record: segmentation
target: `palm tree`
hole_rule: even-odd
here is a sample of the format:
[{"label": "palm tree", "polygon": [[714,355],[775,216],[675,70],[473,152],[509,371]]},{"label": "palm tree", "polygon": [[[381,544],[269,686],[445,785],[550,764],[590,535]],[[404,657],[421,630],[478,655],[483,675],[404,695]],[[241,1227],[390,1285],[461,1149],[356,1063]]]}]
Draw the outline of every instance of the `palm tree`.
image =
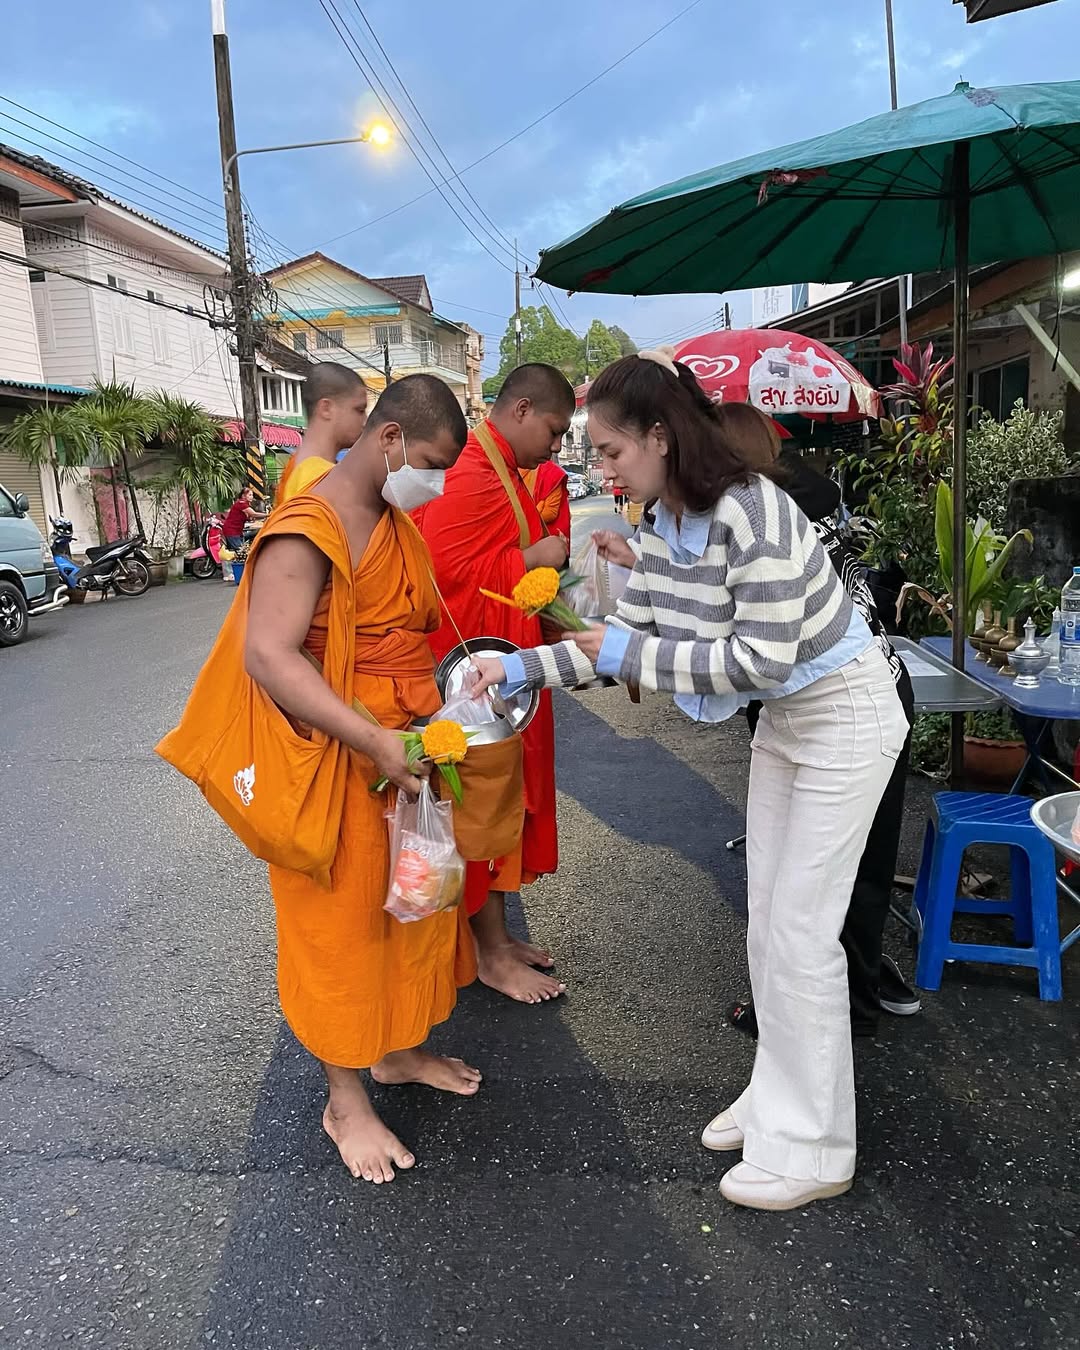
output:
[{"label": "palm tree", "polygon": [[244,453],[242,445],[222,442],[220,423],[199,404],[160,390],[152,394],[149,399],[154,418],[154,433],[162,446],[172,451],[176,458],[175,477],[187,496],[189,506],[215,506],[232,492],[244,473]]},{"label": "palm tree", "polygon": [[78,419],[78,405],[57,406],[47,402],[42,406],[19,415],[11,424],[4,437],[4,447],[39,469],[48,467],[52,472],[60,513],[64,512],[62,489],[63,481],[71,476],[71,471],[84,466],[92,447],[84,424]]},{"label": "palm tree", "polygon": [[143,534],[143,525],[130,469],[130,457],[140,456],[155,430],[155,417],[150,401],[137,393],[133,382],[103,382],[95,376],[91,393],[75,406],[74,414],[92,442],[98,459],[113,471],[113,488],[115,505],[115,466],[121,465],[138,532]]}]

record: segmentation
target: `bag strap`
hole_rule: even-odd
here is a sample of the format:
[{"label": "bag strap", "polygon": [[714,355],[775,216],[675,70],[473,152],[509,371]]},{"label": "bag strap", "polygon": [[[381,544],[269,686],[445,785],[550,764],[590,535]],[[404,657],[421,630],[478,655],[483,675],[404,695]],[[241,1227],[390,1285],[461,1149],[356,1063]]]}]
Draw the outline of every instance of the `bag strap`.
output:
[{"label": "bag strap", "polygon": [[[376,726],[382,726],[371,712],[355,696],[352,700],[352,708],[370,723]],[[323,666],[313,654],[305,648],[301,648],[301,654],[322,674]]]},{"label": "bag strap", "polygon": [[502,454],[486,422],[482,422],[474,428],[474,433],[496,473],[513,509],[519,530],[519,546],[523,550],[531,546],[531,531],[519,496],[513,485],[508,467]]}]

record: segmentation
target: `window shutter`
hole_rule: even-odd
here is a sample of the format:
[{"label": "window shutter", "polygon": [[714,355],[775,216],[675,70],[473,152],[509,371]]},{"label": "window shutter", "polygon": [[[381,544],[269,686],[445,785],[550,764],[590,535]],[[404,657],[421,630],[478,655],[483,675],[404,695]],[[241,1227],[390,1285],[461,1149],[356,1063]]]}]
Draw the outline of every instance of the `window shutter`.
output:
[{"label": "window shutter", "polygon": [[38,335],[41,352],[51,352],[55,350],[55,333],[51,310],[48,300],[47,283],[41,273],[42,280],[38,281],[36,275],[32,275],[31,294],[36,327]]}]

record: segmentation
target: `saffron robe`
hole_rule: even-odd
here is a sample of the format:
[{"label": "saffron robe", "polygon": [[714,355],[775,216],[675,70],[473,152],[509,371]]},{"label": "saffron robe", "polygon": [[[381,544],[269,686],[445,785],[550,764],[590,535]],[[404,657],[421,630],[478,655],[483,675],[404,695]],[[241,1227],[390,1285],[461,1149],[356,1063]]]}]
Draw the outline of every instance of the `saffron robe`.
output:
[{"label": "saffron robe", "polygon": [[[456,990],[476,978],[475,950],[464,906],[405,925],[383,910],[389,875],[388,798],[369,791],[380,775],[370,759],[351,752],[339,844],[327,891],[303,874],[271,866],[270,881],[277,918],[279,995],[284,1014],[297,1039],[322,1061],[344,1067],[369,1067],[388,1053],[421,1045],[434,1025],[447,1019],[456,1003]],[[355,627],[353,637],[353,694],[385,728],[402,729],[441,706],[427,637],[439,624],[439,608],[425,545],[406,515],[387,509],[355,568]],[[333,589],[343,581],[334,569],[314,614],[304,646],[320,661],[324,656],[331,613],[340,618],[342,607],[333,603]],[[307,496],[275,513],[274,533],[288,533],[288,517],[300,506],[330,508],[320,497]],[[326,553],[326,543],[308,511],[302,532]]]},{"label": "saffron robe", "polygon": [[290,458],[278,482],[275,497],[275,505],[280,506],[294,497],[308,493],[335,465],[318,455],[310,455],[302,459],[297,459],[301,452],[297,451]]},{"label": "saffron robe", "polygon": [[570,503],[566,471],[553,461],[546,461],[533,470],[521,471],[521,478],[537,506],[538,513],[550,533],[558,534],[569,542],[571,525]]},{"label": "saffron robe", "polygon": [[[412,513],[433,557],[436,578],[447,608],[465,639],[496,635],[525,648],[543,644],[539,620],[481,595],[480,586],[507,597],[525,572],[519,521],[503,483],[475,434],[470,433],[464,450],[446,476],[444,495]],[[466,904],[470,915],[482,908],[490,891],[513,891],[558,868],[554,750],[554,720],[550,691],[542,691],[537,714],[523,735],[525,818],[521,844],[512,856],[467,865]],[[534,502],[522,480],[510,446],[489,421],[486,425],[506,466],[508,480],[523,511],[530,545],[543,539],[545,530]],[[447,614],[429,639],[437,661],[459,643]]]}]

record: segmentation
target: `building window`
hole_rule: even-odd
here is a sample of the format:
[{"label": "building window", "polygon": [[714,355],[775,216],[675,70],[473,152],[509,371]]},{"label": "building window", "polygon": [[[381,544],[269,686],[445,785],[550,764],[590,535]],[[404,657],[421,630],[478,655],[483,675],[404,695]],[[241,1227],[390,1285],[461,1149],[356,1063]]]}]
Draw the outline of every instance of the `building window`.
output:
[{"label": "building window", "polygon": [[136,354],[133,328],[130,316],[122,298],[118,293],[112,301],[113,337],[114,350],[117,354],[132,356]]},{"label": "building window", "polygon": [[147,289],[146,294],[149,301],[157,303],[163,303],[164,299],[163,295],[151,289]]},{"label": "building window", "polygon": [[120,278],[113,274],[107,274],[107,279],[108,285],[111,289],[118,290],[122,292],[127,292],[128,287],[126,279]]},{"label": "building window", "polygon": [[377,324],[372,326],[373,345],[380,348],[386,345],[401,345],[403,340],[402,324]]},{"label": "building window", "polygon": [[28,275],[30,283],[42,283],[46,282],[46,276],[45,272],[38,270],[31,270]]},{"label": "building window", "polygon": [[303,353],[308,353],[308,336],[307,332],[295,332],[292,336],[294,352]]},{"label": "building window", "polygon": [[339,329],[319,329],[316,344],[318,349],[343,348],[343,331]]},{"label": "building window", "polygon": [[301,410],[300,382],[263,374],[260,378],[261,403],[263,411],[299,415]]},{"label": "building window", "polygon": [[151,323],[151,331],[153,354],[155,363],[166,364],[170,361],[170,354],[167,330],[163,324],[157,323]]},{"label": "building window", "polygon": [[1001,365],[976,371],[969,382],[972,398],[978,414],[987,413],[1000,423],[1006,421],[1018,399],[1027,405],[1029,389],[1029,358],[1025,357]]}]

